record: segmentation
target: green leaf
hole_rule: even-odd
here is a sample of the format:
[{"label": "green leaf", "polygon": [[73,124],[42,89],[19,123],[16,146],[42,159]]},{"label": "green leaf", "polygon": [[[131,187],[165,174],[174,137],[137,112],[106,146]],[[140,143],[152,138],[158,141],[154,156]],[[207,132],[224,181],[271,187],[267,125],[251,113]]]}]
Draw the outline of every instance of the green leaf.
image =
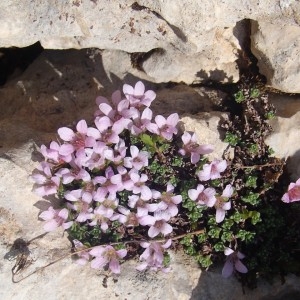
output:
[{"label": "green leaf", "polygon": [[149,151],[153,153],[157,151],[156,144],[154,140],[155,139],[153,136],[153,138],[149,135],[145,133],[144,133],[139,136],[142,142],[144,143],[148,150]]},{"label": "green leaf", "polygon": [[230,132],[226,132],[225,135],[224,142],[226,142],[230,145],[232,146],[236,146],[240,141],[240,138],[236,135]]},{"label": "green leaf", "polygon": [[197,258],[198,261],[200,265],[204,268],[208,268],[213,262],[212,263],[210,255],[199,255]]},{"label": "green leaf", "polygon": [[257,186],[257,177],[255,176],[248,176],[246,180],[245,186],[248,187],[256,188]]},{"label": "green leaf", "polygon": [[218,239],[220,235],[221,231],[221,228],[215,227],[211,228],[208,232],[208,235],[212,237],[213,238],[214,238]]},{"label": "green leaf", "polygon": [[257,98],[260,94],[260,93],[259,89],[253,88],[250,90],[250,96],[253,98]]},{"label": "green leaf", "polygon": [[221,242],[216,243],[213,247],[215,250],[215,251],[219,252],[224,251],[224,247],[225,248],[223,243]]},{"label": "green leaf", "polygon": [[253,154],[257,154],[259,150],[258,145],[256,144],[250,144],[248,147],[249,152]]},{"label": "green leaf", "polygon": [[234,93],[235,101],[238,103],[240,103],[244,101],[245,99],[245,97],[242,91],[238,91],[235,95]]},{"label": "green leaf", "polygon": [[238,212],[235,212],[233,216],[231,216],[231,219],[236,223],[237,223],[241,222],[243,218],[242,219],[242,215]]},{"label": "green leaf", "polygon": [[251,223],[254,225],[258,223],[259,222],[261,222],[260,213],[256,211],[251,211],[250,213],[249,211],[250,218],[251,216]]},{"label": "green leaf", "polygon": [[207,236],[206,233],[201,233],[203,234],[199,234],[197,237],[199,243],[203,243],[207,240]]},{"label": "green leaf", "polygon": [[247,193],[249,194],[241,198],[241,200],[252,205],[257,205],[259,202],[259,196],[261,196],[257,193],[249,192],[251,193]]},{"label": "green leaf", "polygon": [[228,231],[225,231],[222,233],[221,240],[224,242],[228,241],[229,242],[231,241],[233,236],[232,232]]},{"label": "green leaf", "polygon": [[[222,225],[222,228],[226,230],[230,230],[234,223],[234,221],[230,219],[225,219]],[[239,217],[239,219],[238,222],[240,219]]]},{"label": "green leaf", "polygon": [[236,237],[242,239],[240,240],[248,242],[250,241],[254,238],[255,234],[256,233],[244,230],[241,229],[237,234]]}]

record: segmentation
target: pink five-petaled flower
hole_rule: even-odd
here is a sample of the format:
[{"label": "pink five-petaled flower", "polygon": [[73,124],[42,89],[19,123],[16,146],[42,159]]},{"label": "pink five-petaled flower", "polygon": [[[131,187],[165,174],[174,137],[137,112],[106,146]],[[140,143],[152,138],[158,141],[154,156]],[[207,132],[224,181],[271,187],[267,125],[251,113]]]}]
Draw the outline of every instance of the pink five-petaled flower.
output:
[{"label": "pink five-petaled flower", "polygon": [[200,181],[206,181],[212,179],[212,180],[216,179],[221,178],[220,172],[221,173],[226,169],[227,165],[227,164],[226,160],[215,160],[209,164],[205,164],[203,167],[203,170],[201,171],[197,174]]},{"label": "pink five-petaled flower", "polygon": [[91,218],[92,214],[91,215],[92,209],[90,206],[91,200],[92,202],[92,197],[86,196],[82,190],[79,189],[75,190],[67,191],[64,195],[65,199],[72,202],[68,203],[68,207],[75,211],[79,213],[76,219],[76,221],[80,222],[84,222],[89,219]]},{"label": "pink five-petaled flower", "polygon": [[36,194],[42,197],[54,194],[56,194],[60,184],[60,178],[57,176],[52,176],[50,165],[46,162],[41,162],[40,164],[31,176],[31,179],[36,182],[35,183],[34,190]]},{"label": "pink five-petaled flower", "polygon": [[116,192],[123,190],[123,187],[121,186],[122,178],[121,174],[114,174],[114,172],[111,166],[110,166],[106,168],[105,172],[105,176],[98,176],[95,178],[100,185],[97,190],[94,196],[94,200],[97,201],[101,201],[105,198],[108,193],[113,198],[117,197],[116,196]]},{"label": "pink five-petaled flower", "polygon": [[146,107],[142,113],[142,115],[137,117],[133,119],[133,124],[131,124],[130,129],[131,133],[134,135],[138,135],[148,130],[149,132],[154,133],[158,135],[159,133],[157,124],[151,122],[153,113],[152,112],[150,108]]},{"label": "pink five-petaled flower", "polygon": [[139,151],[139,149],[135,146],[131,146],[130,149],[131,157],[125,157],[124,160],[124,166],[128,168],[134,168],[137,170],[139,170],[146,166],[148,166],[148,152],[144,151]]},{"label": "pink five-petaled flower", "polygon": [[109,245],[105,247],[101,246],[97,246],[92,249],[89,253],[93,256],[96,257],[92,260],[91,265],[91,267],[97,269],[103,268],[104,267],[108,264],[109,269],[114,273],[117,274],[121,273],[120,272],[120,267],[119,260],[123,258],[127,255],[127,250],[125,249],[117,250],[117,251],[111,246]]},{"label": "pink five-petaled flower", "polygon": [[128,196],[128,206],[131,208],[136,208],[137,212],[137,216],[140,217],[147,215],[148,215],[148,212],[153,212],[157,210],[158,204],[156,203],[147,203],[148,200],[144,200],[141,196],[137,195],[130,195],[132,196]]},{"label": "pink five-petaled flower", "polygon": [[68,184],[72,182],[74,180],[79,180],[88,181],[91,179],[89,174],[82,166],[82,160],[84,160],[86,156],[83,149],[77,151],[78,157],[75,158],[73,154],[72,156],[71,154],[72,158],[69,162],[70,167],[66,168],[62,168],[58,170],[56,174],[61,177],[62,177],[62,180],[63,184]]},{"label": "pink five-petaled flower", "polygon": [[226,278],[230,277],[232,274],[234,270],[235,270],[241,273],[247,273],[248,271],[247,267],[241,262],[241,258],[242,260],[245,256],[245,255],[238,251],[235,251],[227,247],[226,249],[225,247],[224,254],[227,256],[225,264],[222,270],[222,276]]},{"label": "pink five-petaled flower", "polygon": [[122,126],[118,126],[121,124],[115,124],[106,116],[102,116],[104,117],[96,117],[94,121],[95,124],[98,130],[99,135],[98,138],[101,141],[107,144],[116,144],[118,143],[120,138],[119,135],[122,131]]},{"label": "pink five-petaled flower", "polygon": [[119,202],[115,199],[116,200],[110,200],[106,199],[108,200],[103,201],[102,205],[98,207],[95,208],[93,213],[91,217],[92,221],[92,222],[88,224],[91,226],[95,226],[100,225],[101,230],[105,233],[108,228],[108,224],[113,216],[114,212],[114,210]]},{"label": "pink five-petaled flower", "polygon": [[145,174],[139,174],[137,173],[139,172],[134,169],[133,169],[128,173],[130,174],[130,178],[134,184],[132,187],[132,191],[134,194],[138,194],[141,193],[141,197],[146,200],[150,200],[152,196],[152,193],[149,187],[145,185],[145,183],[148,179],[148,176]]},{"label": "pink five-petaled flower", "polygon": [[116,128],[120,128],[119,129],[120,132],[124,130],[124,129],[128,129],[128,124],[132,123],[131,118],[135,118],[139,115],[137,109],[133,108],[134,107],[129,108],[129,100],[126,99],[119,102],[117,106],[117,110],[114,110],[109,104],[103,103],[99,104],[99,108],[103,113],[103,114],[110,118],[110,119]]},{"label": "pink five-petaled flower", "polygon": [[60,226],[61,226],[65,229],[67,229],[71,227],[74,221],[66,222],[68,218],[68,209],[64,208],[60,210],[55,210],[52,206],[50,207],[49,207],[47,211],[42,212],[39,217],[42,219],[46,221],[46,223],[44,226],[44,230],[47,232],[53,231]]},{"label": "pink five-petaled flower", "polygon": [[300,178],[294,183],[290,183],[288,189],[287,193],[284,194],[281,200],[286,203],[292,203],[290,202],[300,201]]},{"label": "pink five-petaled flower", "polygon": [[[157,237],[156,236],[161,233],[165,236],[169,234],[173,231],[173,227],[169,224],[166,222],[170,220],[171,216],[168,211],[155,211],[153,217],[149,216],[148,217],[147,221],[152,221],[147,224],[148,225],[150,225],[152,225],[151,226],[148,231],[148,236],[151,238]],[[141,223],[142,225],[146,225],[146,224]]]},{"label": "pink five-petaled flower", "polygon": [[159,242],[141,242],[140,245],[145,249],[141,256],[140,257],[141,262],[142,260],[142,264],[137,267],[136,269],[140,271],[144,271],[148,266],[151,270],[156,271],[161,269],[163,271],[169,271],[165,267],[163,263],[164,259],[164,253],[166,249],[170,247],[172,243],[171,239],[170,239],[164,244],[163,244]]},{"label": "pink five-petaled flower", "polygon": [[162,201],[158,204],[158,206],[157,210],[164,211],[166,211],[172,217],[176,216],[178,213],[178,209],[177,205],[182,202],[182,196],[173,194],[174,190],[174,186],[173,185],[168,183],[167,186],[167,191],[162,193],[160,197]]},{"label": "pink five-petaled flower", "polygon": [[196,189],[191,189],[188,191],[188,195],[191,200],[196,201],[197,204],[200,205],[205,205],[209,207],[213,207],[216,201],[216,197],[215,196],[216,192],[215,189],[211,188],[205,188],[204,190],[204,186],[200,184],[199,184]]},{"label": "pink five-petaled flower", "polygon": [[128,227],[132,227],[140,225],[139,224],[138,218],[135,212],[132,212],[128,209],[122,206],[120,206],[119,205],[118,210],[121,214],[119,214],[118,219],[118,221]]},{"label": "pink five-petaled flower", "polygon": [[200,159],[200,155],[207,154],[211,153],[213,150],[213,146],[208,144],[209,145],[199,145],[197,142],[197,138],[195,133],[191,134],[187,132],[183,132],[185,133],[182,135],[183,147],[183,148],[179,150],[179,153],[184,156],[187,155],[191,155],[191,163],[196,164]]},{"label": "pink five-petaled flower", "polygon": [[177,134],[178,131],[176,127],[178,123],[179,119],[179,117],[177,113],[173,113],[165,119],[163,116],[159,115],[158,114],[155,118],[156,125],[157,124],[160,136],[161,136],[168,140],[171,140],[173,136],[173,134]]},{"label": "pink five-petaled flower", "polygon": [[151,90],[149,90],[145,92],[145,88],[144,84],[140,81],[138,81],[135,85],[135,87],[129,86],[131,85],[125,84],[123,86],[123,94],[124,92],[126,98],[130,101],[130,105],[133,107],[137,107],[138,108],[142,106],[142,105],[145,106],[149,107],[156,96],[155,92]]},{"label": "pink five-petaled flower", "polygon": [[225,188],[221,196],[216,197],[216,201],[214,205],[216,209],[216,222],[219,223],[223,221],[225,217],[225,212],[231,208],[231,202],[229,201],[224,201],[231,197],[233,193],[233,189],[231,185],[229,183]]},{"label": "pink five-petaled flower", "polygon": [[95,138],[97,138],[99,134],[97,130],[91,127],[89,129],[85,120],[80,120],[82,121],[79,121],[76,127],[77,131],[76,134],[72,129],[65,127],[63,127],[58,129],[58,133],[61,139],[68,142],[60,146],[59,153],[61,155],[67,156],[80,149],[84,149],[86,147],[92,147],[95,143]]}]

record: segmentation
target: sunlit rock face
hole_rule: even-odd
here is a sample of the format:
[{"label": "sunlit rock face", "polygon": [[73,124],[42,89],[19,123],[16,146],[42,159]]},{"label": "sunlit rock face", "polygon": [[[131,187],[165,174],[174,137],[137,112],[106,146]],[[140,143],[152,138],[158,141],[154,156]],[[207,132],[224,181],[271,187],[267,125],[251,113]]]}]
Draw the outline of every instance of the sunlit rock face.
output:
[{"label": "sunlit rock face", "polygon": [[[106,1],[102,0],[88,1],[79,0],[62,2],[58,1],[26,1],[22,2],[10,1],[3,1],[0,5],[1,16],[0,47],[23,47],[39,42],[46,49],[94,48],[126,52],[134,58],[135,66],[142,70],[156,82],[184,82],[189,84],[209,79],[222,82],[236,82],[239,78],[237,60],[242,50],[245,37],[249,38],[247,25],[240,25],[241,21],[247,19],[257,23],[259,29],[254,31],[252,47],[254,54],[265,60],[260,65],[261,71],[267,78],[270,85],[288,92],[299,92],[297,63],[292,66],[284,60],[288,56],[290,62],[295,62],[299,55],[298,29],[300,5],[298,1],[288,1],[278,0],[270,2],[249,0],[240,2],[232,1],[211,1],[207,0],[199,2],[187,0],[163,1],[133,1]],[[273,41],[277,47],[271,47]],[[280,43],[275,42],[281,37]],[[282,54],[279,59],[278,53]]]}]

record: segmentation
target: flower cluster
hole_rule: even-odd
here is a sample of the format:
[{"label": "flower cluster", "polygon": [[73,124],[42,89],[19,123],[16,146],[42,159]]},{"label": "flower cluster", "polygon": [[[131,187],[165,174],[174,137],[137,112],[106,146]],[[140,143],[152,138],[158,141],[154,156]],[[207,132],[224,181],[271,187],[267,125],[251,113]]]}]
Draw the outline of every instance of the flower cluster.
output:
[{"label": "flower cluster", "polygon": [[[42,145],[40,150],[45,159],[32,174],[35,185],[35,192],[40,196],[57,195],[62,201],[62,207],[58,208],[50,206],[48,210],[41,213],[39,217],[45,221],[44,231],[52,231],[59,227],[82,236],[81,231],[90,231],[86,235],[97,235],[91,248],[89,242],[74,238],[74,246],[78,253],[78,264],[84,264],[91,260],[91,267],[96,269],[107,267],[115,274],[121,273],[119,261],[125,258],[129,251],[126,247],[128,240],[136,235],[142,236],[143,241],[138,244],[145,250],[140,256],[141,263],[136,269],[168,270],[165,258],[167,254],[166,250],[172,246],[172,238],[175,234],[173,229],[178,226],[179,215],[183,199],[176,175],[178,171],[172,170],[173,181],[168,181],[167,173],[162,173],[163,182],[156,181],[157,172],[170,162],[166,159],[167,153],[175,153],[177,161],[195,166],[194,176],[198,181],[196,188],[187,190],[188,197],[198,207],[215,210],[215,219],[218,224],[223,221],[227,211],[231,209],[231,203],[229,199],[233,194],[233,187],[229,184],[221,191],[217,192],[214,187],[209,186],[210,181],[221,178],[221,173],[225,171],[227,164],[225,160],[216,160],[210,163],[204,163],[201,169],[197,169],[197,164],[203,161],[203,156],[213,151],[212,145],[199,145],[195,133],[183,132],[181,139],[177,138],[179,131],[177,127],[179,117],[176,112],[166,118],[160,114],[154,117],[150,106],[156,95],[152,90],[145,91],[144,83],[138,81],[134,87],[127,84],[123,86],[124,98],[119,90],[112,94],[111,101],[101,96],[96,99],[98,109],[95,114],[94,126],[89,126],[84,119],[78,122],[75,130],[65,127],[59,128],[58,132],[61,142],[51,142],[49,147]],[[116,248],[109,244],[113,242],[123,246]]]}]

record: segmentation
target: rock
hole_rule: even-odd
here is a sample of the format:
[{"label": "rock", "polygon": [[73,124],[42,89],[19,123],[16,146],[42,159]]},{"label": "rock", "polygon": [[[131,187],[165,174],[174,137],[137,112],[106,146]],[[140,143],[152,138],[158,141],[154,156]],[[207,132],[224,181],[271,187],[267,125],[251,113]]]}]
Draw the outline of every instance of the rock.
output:
[{"label": "rock", "polygon": [[[239,25],[242,20],[249,19],[259,23],[263,29],[264,24],[272,24],[265,32],[272,32],[257,46],[252,47],[257,54],[263,54],[263,59],[270,61],[271,66],[279,67],[274,76],[262,68],[262,72],[268,75],[269,83],[273,86],[291,92],[298,90],[293,85],[298,77],[297,66],[284,66],[285,75],[281,75],[281,69],[280,62],[290,55],[296,58],[299,51],[298,41],[293,41],[300,20],[299,11],[300,2],[292,0],[277,0],[272,2],[248,0],[242,2],[230,1],[225,2],[205,0],[200,3],[188,0],[163,1],[159,0],[151,1],[147,0],[133,1],[103,1],[95,0],[89,1],[77,0],[57,5],[51,4],[46,0],[38,1],[32,1],[26,0],[26,5],[11,0],[0,3],[2,25],[0,29],[0,47],[24,47],[39,42],[46,49],[93,48],[126,52],[140,57],[138,68],[146,73],[155,82],[183,82],[188,84],[210,80],[225,82],[236,82],[239,78],[237,61],[242,50],[243,38],[248,29]],[[273,53],[266,51],[275,36],[284,36],[283,45],[293,42],[289,49],[280,48],[276,53],[282,52],[281,58],[275,60]],[[259,39],[256,33],[252,39]],[[284,25],[283,29],[277,30]]]},{"label": "rock", "polygon": [[293,180],[297,180],[300,176],[300,151],[298,142],[300,138],[300,100],[299,96],[288,97],[287,95],[275,95],[270,94],[270,100],[274,105],[277,111],[277,115],[274,119],[270,120],[273,131],[267,139],[266,138],[266,142],[275,152],[275,156],[283,159],[287,159],[287,164]]},{"label": "rock", "polygon": [[[119,50],[131,53],[147,53],[155,49],[162,49],[165,55],[157,57],[157,54],[142,67],[156,82],[181,81],[191,83],[199,79],[198,72],[202,70],[206,72],[218,70],[223,70],[226,75],[225,81],[231,80],[238,81],[238,72],[236,68],[234,49],[238,46],[238,42],[228,29],[219,28],[219,29],[210,28],[199,33],[197,38],[190,39],[185,33],[186,28],[174,25],[147,6],[152,2],[141,5],[134,1],[129,1],[125,3],[92,1],[83,1],[79,0],[51,7],[47,1],[31,2],[21,6],[12,2],[3,3],[0,7],[4,17],[3,26],[0,30],[0,47],[8,47],[13,46],[24,47],[39,41],[44,48],[51,49],[59,49],[96,47],[100,49],[108,49]],[[174,68],[164,68],[171,61],[176,61],[177,71],[173,73]],[[223,42],[225,50],[214,46]],[[207,63],[207,67],[202,63],[203,59]],[[157,65],[153,65],[153,61],[157,61]],[[198,23],[198,18],[193,20]],[[21,38],[26,35],[26,39]]]},{"label": "rock", "polygon": [[300,93],[300,31],[299,24],[292,25],[286,24],[279,26],[279,24],[260,21],[261,22],[252,21],[252,33],[251,37],[252,41],[251,47],[252,51],[258,60],[258,66],[261,73],[266,76],[268,85],[279,90],[290,93]]}]

